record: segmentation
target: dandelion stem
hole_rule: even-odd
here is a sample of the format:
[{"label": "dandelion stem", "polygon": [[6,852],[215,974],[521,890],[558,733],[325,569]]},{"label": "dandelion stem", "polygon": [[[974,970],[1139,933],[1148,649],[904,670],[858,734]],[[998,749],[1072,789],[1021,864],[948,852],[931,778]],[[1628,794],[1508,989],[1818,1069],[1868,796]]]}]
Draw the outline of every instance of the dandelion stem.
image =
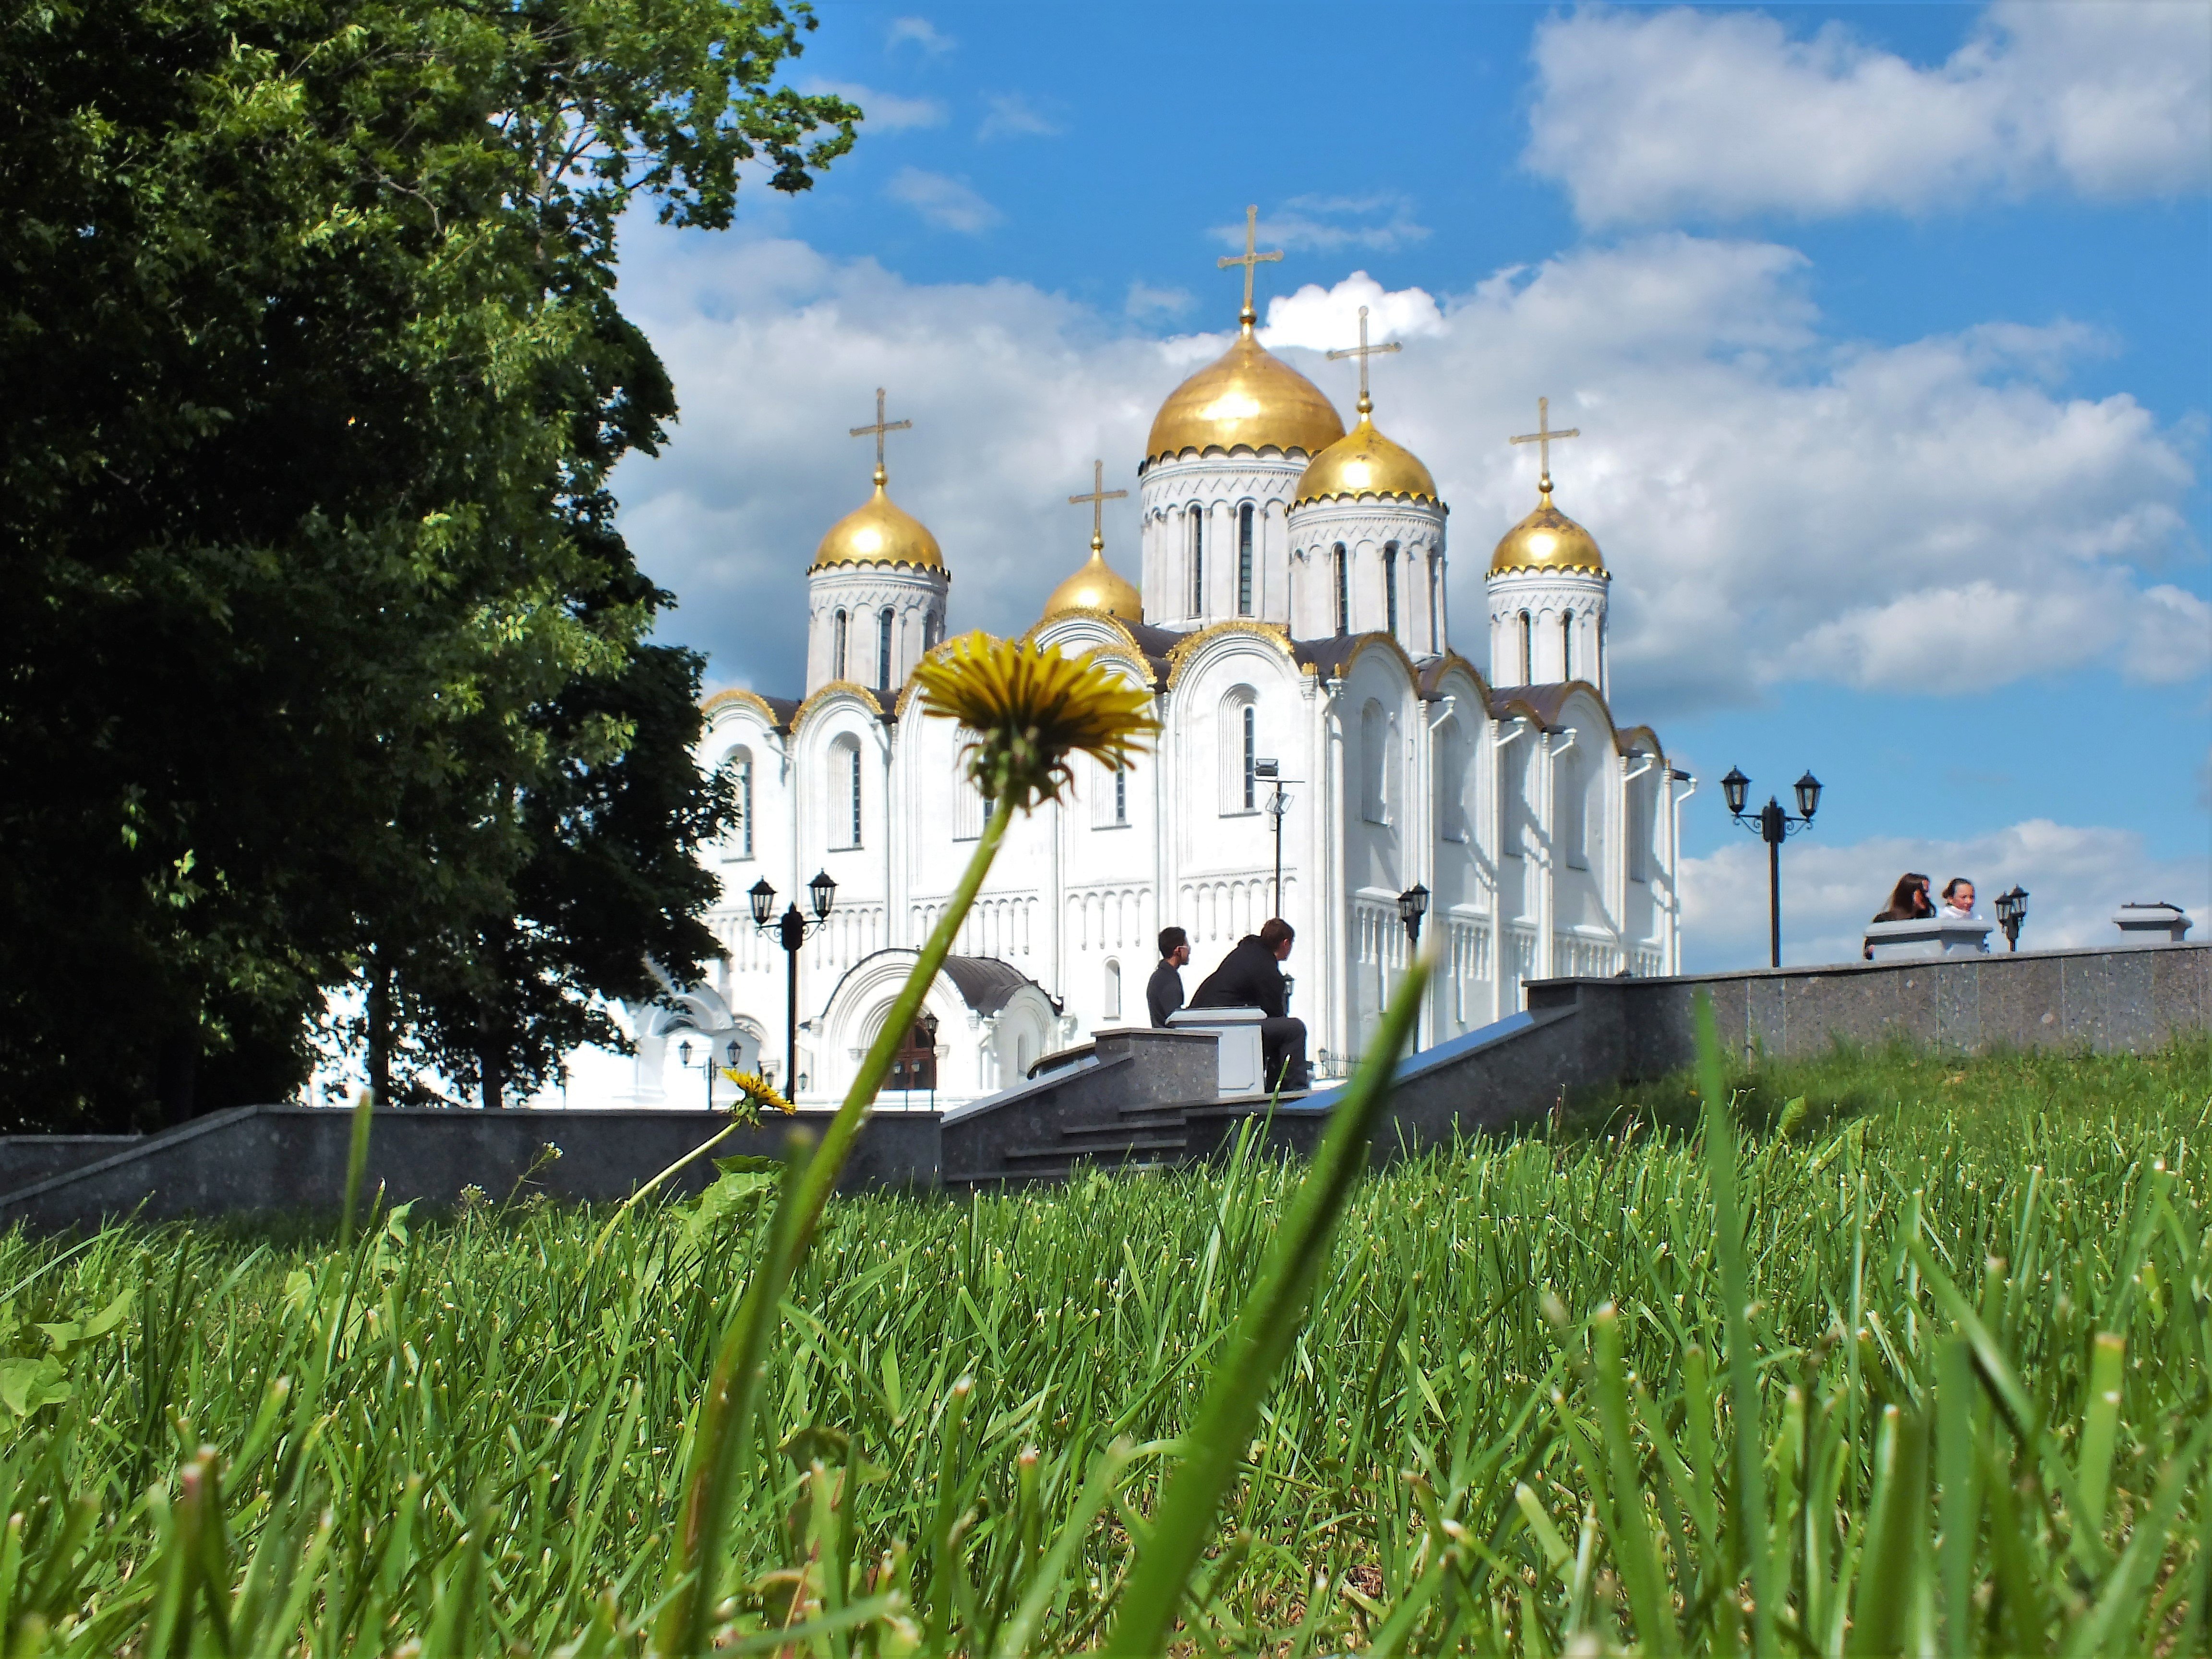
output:
[{"label": "dandelion stem", "polygon": [[656,1629],[653,1652],[667,1659],[706,1652],[711,1644],[711,1612],[718,1601],[722,1536],[731,1509],[738,1449],[745,1445],[763,1351],[787,1285],[804,1255],[868,1108],[872,1104],[997,854],[1015,810],[1010,799],[999,803],[943,915],[933,930],[837,1113],[810,1158],[793,1149],[787,1164],[783,1194],[770,1227],[769,1245],[725,1330],[703,1402],[686,1481],[679,1545],[671,1564],[670,1595]]}]

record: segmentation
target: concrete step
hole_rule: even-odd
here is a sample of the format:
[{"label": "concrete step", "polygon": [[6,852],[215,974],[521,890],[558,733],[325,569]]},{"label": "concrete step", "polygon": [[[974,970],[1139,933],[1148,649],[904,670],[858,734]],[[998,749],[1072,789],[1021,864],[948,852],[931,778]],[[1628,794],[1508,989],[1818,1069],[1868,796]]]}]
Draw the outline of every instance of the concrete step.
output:
[{"label": "concrete step", "polygon": [[1146,1158],[1161,1162],[1180,1158],[1187,1145],[1181,1136],[1123,1136],[1091,1141],[1069,1139],[1053,1146],[1012,1147],[1004,1156],[1009,1167],[1032,1168],[1043,1162],[1071,1163],[1079,1159],[1100,1163],[1121,1164]]}]

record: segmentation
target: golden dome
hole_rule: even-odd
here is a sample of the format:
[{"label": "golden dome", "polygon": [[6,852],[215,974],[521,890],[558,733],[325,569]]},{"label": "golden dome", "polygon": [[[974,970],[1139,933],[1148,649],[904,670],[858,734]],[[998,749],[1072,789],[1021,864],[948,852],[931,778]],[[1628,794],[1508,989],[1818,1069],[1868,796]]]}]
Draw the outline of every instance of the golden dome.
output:
[{"label": "golden dome", "polygon": [[1243,445],[1256,452],[1269,446],[1315,455],[1345,435],[1340,414],[1313,383],[1259,345],[1248,319],[1226,353],[1182,382],[1162,405],[1152,427],[1146,451],[1147,461],[1170,459],[1188,449],[1202,453],[1216,447],[1226,452]]},{"label": "golden dome", "polygon": [[872,499],[836,523],[822,539],[810,569],[842,564],[890,564],[940,569],[945,568],[939,544],[927,528],[891,501],[885,491],[885,473],[878,467]]},{"label": "golden dome", "polygon": [[1103,557],[1103,541],[1094,535],[1089,561],[1054,589],[1042,609],[1045,619],[1075,611],[1098,611],[1130,623],[1143,622],[1139,589],[1114,571]]},{"label": "golden dome", "polygon": [[1378,432],[1364,411],[1354,429],[1315,457],[1302,476],[1293,494],[1293,506],[1326,499],[1367,496],[1419,500],[1435,503],[1439,501],[1433,478],[1423,463],[1409,451]]},{"label": "golden dome", "polygon": [[1553,506],[1548,478],[1540,488],[1540,506],[1507,533],[1497,546],[1489,567],[1489,575],[1544,569],[1578,570],[1608,576],[1595,539],[1583,528]]}]

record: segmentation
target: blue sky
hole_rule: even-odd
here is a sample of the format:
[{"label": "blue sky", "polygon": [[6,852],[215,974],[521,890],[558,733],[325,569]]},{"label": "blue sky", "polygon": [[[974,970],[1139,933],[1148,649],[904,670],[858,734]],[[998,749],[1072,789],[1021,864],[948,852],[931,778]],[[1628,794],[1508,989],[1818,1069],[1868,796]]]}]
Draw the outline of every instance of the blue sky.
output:
[{"label": "blue sky", "polygon": [[[1214,270],[1252,201],[1285,261],[1260,277],[1269,342],[1349,407],[1350,369],[1319,362],[1364,301],[1407,346],[1376,371],[1379,422],[1427,459],[1451,502],[1456,644],[1480,660],[1480,575],[1490,544],[1532,503],[1532,464],[1503,441],[1532,425],[1536,396],[1589,435],[1556,452],[1560,503],[1596,534],[1615,573],[1615,707],[1708,781],[1739,763],[1763,790],[1811,766],[1831,787],[1817,827],[1785,853],[1790,956],[1832,959],[1901,865],[2032,889],[2031,942],[2101,938],[2118,896],[2212,904],[2212,501],[2205,479],[2212,387],[2212,10],[2200,5],[1591,9],[1409,5],[1362,13],[1352,40],[1340,7],[886,7],[830,3],[791,80],[843,91],[870,112],[857,149],[805,197],[750,193],[737,230],[716,237],[635,223],[624,245],[625,295],[672,368],[685,416],[661,459],[629,463],[617,481],[633,546],[682,602],[663,631],[708,652],[712,681],[787,692],[799,679],[804,565],[817,537],[865,494],[869,456],[845,437],[882,383],[917,430],[892,440],[893,493],[936,529],[954,570],[954,624],[1020,629],[1081,553],[1088,521],[1060,504],[1098,453],[1127,488],[1151,410],[1233,323],[1237,275]],[[1727,823],[1710,784],[1686,811],[1693,963],[1750,961],[1764,937],[1762,850]],[[1109,552],[1133,574],[1127,504],[1108,515]]]}]

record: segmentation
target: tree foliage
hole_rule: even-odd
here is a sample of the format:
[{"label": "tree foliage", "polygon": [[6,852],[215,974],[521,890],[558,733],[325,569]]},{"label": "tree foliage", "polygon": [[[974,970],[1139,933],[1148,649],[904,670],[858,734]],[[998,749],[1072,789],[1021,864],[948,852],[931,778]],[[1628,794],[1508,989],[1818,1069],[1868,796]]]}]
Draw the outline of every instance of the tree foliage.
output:
[{"label": "tree foliage", "polygon": [[728,796],[691,765],[700,660],[650,639],[672,597],[642,577],[616,527],[607,477],[623,455],[655,450],[676,410],[670,378],[615,295],[617,225],[641,191],[672,223],[726,228],[744,179],[795,191],[851,145],[859,110],[775,83],[814,21],[805,4],[748,0],[50,0],[0,15],[0,1111],[21,1123],[124,1123],[158,1097],[170,1114],[286,1091],[306,1073],[308,1036],[335,987],[370,987],[380,1054],[418,1054],[494,1103],[552,1076],[563,1048],[607,1031],[591,1000],[647,993],[647,952],[684,976],[714,949],[699,918],[713,890],[691,851],[724,823]]}]

